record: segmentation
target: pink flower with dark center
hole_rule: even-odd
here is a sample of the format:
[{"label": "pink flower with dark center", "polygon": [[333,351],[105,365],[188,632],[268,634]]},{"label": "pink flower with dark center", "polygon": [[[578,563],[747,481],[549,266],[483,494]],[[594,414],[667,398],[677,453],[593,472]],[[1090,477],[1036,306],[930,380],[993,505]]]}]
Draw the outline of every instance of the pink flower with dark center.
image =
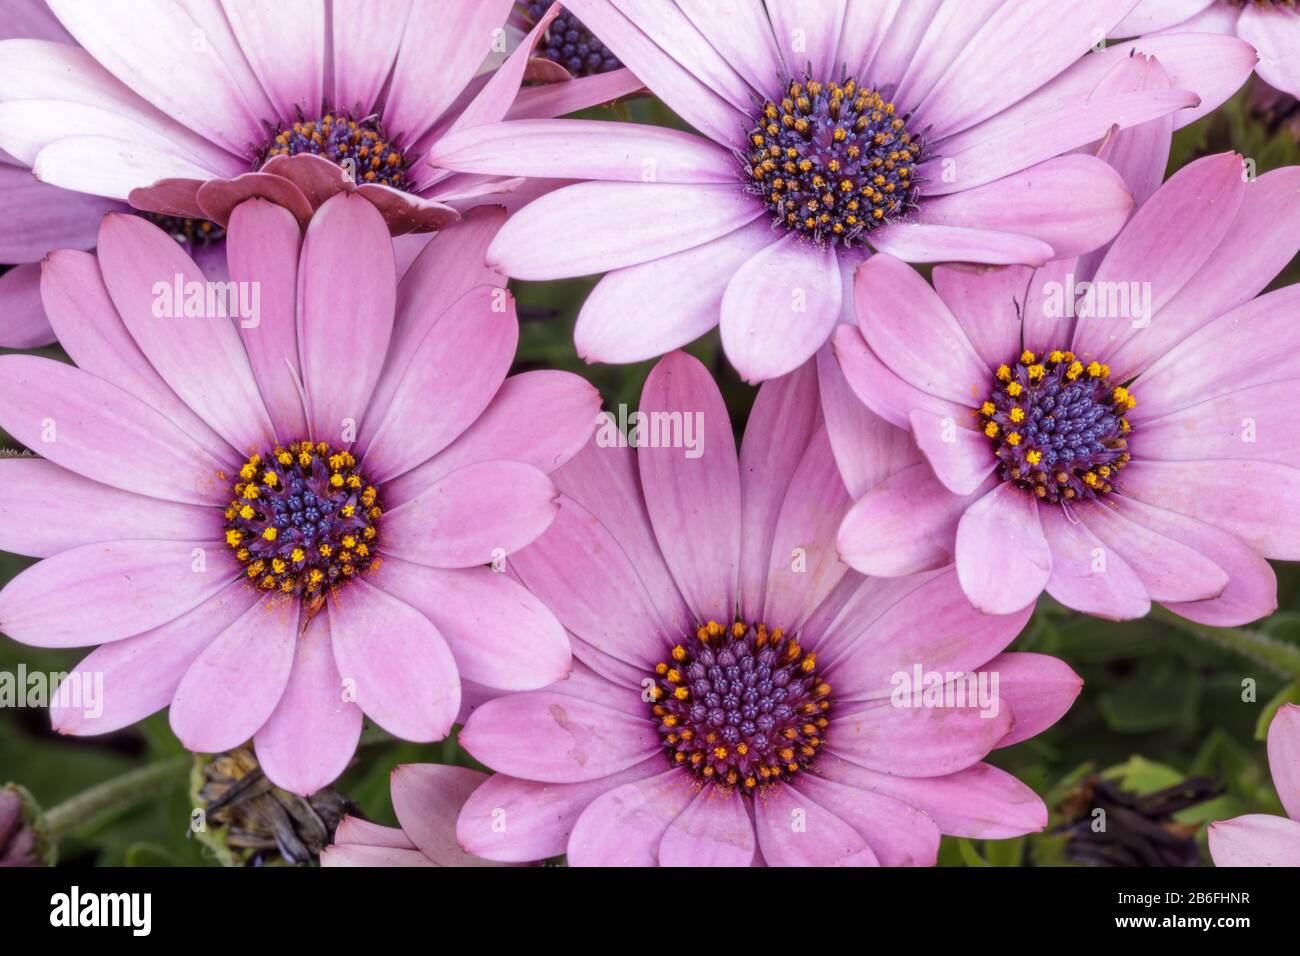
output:
[{"label": "pink flower with dark center", "polygon": [[469,854],[459,846],[456,837],[456,820],[467,799],[475,789],[489,778],[485,773],[459,766],[410,764],[396,767],[391,774],[391,799],[400,827],[396,828],[379,825],[354,817],[344,817],[336,830],[333,844],[325,848],[320,857],[321,866],[404,867],[440,866],[449,867],[502,865]]},{"label": "pink flower with dark center", "polygon": [[69,678],[69,689],[102,679],[103,700],[63,699],[53,709],[54,726],[65,734],[103,733],[132,723],[169,704],[172,728],[188,749],[209,752],[228,750],[252,738],[265,773],[280,786],[305,794],[334,779],[353,754],[364,714],[396,736],[423,742],[442,738],[475,693],[543,687],[569,672],[567,637],[550,612],[506,575],[492,569],[547,528],[559,507],[548,472],[577,451],[591,433],[599,403],[594,389],[572,374],[541,371],[506,378],[519,334],[503,277],[483,266],[483,252],[506,214],[485,206],[431,241],[398,284],[392,243],[381,214],[360,196],[343,193],[325,202],[303,235],[291,213],[264,200],[247,201],[232,213],[228,248],[233,303],[212,305],[215,290],[174,240],[138,216],[109,215],[99,233],[97,254],[57,251],[44,263],[43,301],[61,343],[78,367],[24,354],[0,357],[0,426],[42,458],[6,457],[0,465],[9,492],[0,508],[0,548],[45,559],[19,574],[0,593],[0,629],[19,642],[51,647],[100,645]]},{"label": "pink flower with dark center", "polygon": [[39,180],[79,192],[129,201],[137,208],[170,216],[212,220],[224,227],[233,208],[246,198],[262,196],[292,211],[303,225],[323,202],[340,191],[356,192],[378,207],[394,234],[436,229],[491,196],[512,203],[549,187],[522,179],[448,175],[423,163],[430,146],[449,131],[510,117],[554,116],[611,100],[640,87],[626,71],[520,91],[533,46],[555,13],[548,14],[499,70],[478,74],[491,53],[504,49],[511,0],[396,0],[375,5],[353,0],[266,3],[259,0],[205,0],[183,5],[158,0],[85,3],[80,0],[51,0],[49,6],[82,48],[34,39],[0,41],[0,146],[34,171]]},{"label": "pink flower with dark center", "polygon": [[[1047,820],[1042,800],[1013,777],[981,761],[990,750],[1031,737],[1060,718],[1078,693],[1081,681],[1061,661],[1038,654],[1002,653],[1029,616],[1027,610],[1004,616],[979,615],[965,600],[951,568],[899,580],[865,579],[835,557],[833,534],[849,502],[829,449],[812,363],[760,390],[739,453],[719,390],[701,363],[679,351],[664,358],[649,375],[637,414],[638,449],[626,448],[612,422],[554,476],[564,497],[552,528],[512,560],[520,579],[554,611],[568,630],[579,662],[572,676],[546,689],[497,697],[472,713],[458,740],[477,759],[497,773],[470,796],[456,829],[462,846],[478,856],[505,861],[538,860],[566,853],[571,865],[933,864],[941,832],[995,838],[1037,831]],[[968,684],[992,689],[983,707],[956,689]],[[938,695],[920,698],[923,680]]]},{"label": "pink flower with dark center", "polygon": [[[873,248],[907,260],[1037,264],[1091,250],[1114,236],[1132,209],[1132,200],[1112,168],[1079,150],[1111,132],[1171,114],[1179,127],[1208,112],[1242,84],[1256,60],[1246,43],[1227,37],[1165,37],[1088,53],[1131,8],[1134,0],[1064,5],[1052,0],[948,0],[914,3],[680,0],[571,0],[569,6],[652,91],[702,135],[657,127],[589,121],[511,120],[454,132],[431,147],[430,163],[466,174],[589,179],[544,195],[511,219],[489,251],[490,260],[515,278],[539,280],[608,272],[585,303],[574,331],[578,351],[590,361],[633,362],[663,354],[720,325],[723,349],[747,381],[764,381],[800,366],[825,342],[842,313],[851,272]],[[1152,60],[1158,57],[1169,83],[1152,87]]]},{"label": "pink flower with dark center", "polygon": [[1300,867],[1300,705],[1286,703],[1278,710],[1269,727],[1267,742],[1269,765],[1278,797],[1286,813],[1285,817],[1262,814],[1250,814],[1210,824],[1208,831],[1209,848],[1216,866],[1225,867],[1241,866]]},{"label": "pink flower with dark center", "polygon": [[850,387],[872,411],[911,434],[925,461],[895,474],[859,499],[839,532],[840,554],[863,574],[907,574],[955,560],[963,588],[978,608],[994,614],[1031,606],[1043,589],[1070,608],[1114,619],[1141,617],[1155,600],[1189,619],[1223,626],[1268,615],[1276,606],[1276,580],[1264,558],[1300,558],[1300,459],[1289,409],[1300,367],[1291,357],[1297,285],[1256,297],[1300,249],[1300,167],[1279,169],[1252,179],[1238,154],[1224,153],[1190,163],[1154,192],[1102,256],[1058,261],[1037,270],[936,268],[933,288],[903,262],[882,254],[861,266],[855,284],[858,325],[837,329],[834,349]]},{"label": "pink flower with dark center", "polygon": [[1300,97],[1300,12],[1296,0],[1142,0],[1112,32],[1111,36],[1122,37],[1157,34],[1219,34],[1238,37],[1257,49],[1260,59],[1254,71],[1270,85]]}]

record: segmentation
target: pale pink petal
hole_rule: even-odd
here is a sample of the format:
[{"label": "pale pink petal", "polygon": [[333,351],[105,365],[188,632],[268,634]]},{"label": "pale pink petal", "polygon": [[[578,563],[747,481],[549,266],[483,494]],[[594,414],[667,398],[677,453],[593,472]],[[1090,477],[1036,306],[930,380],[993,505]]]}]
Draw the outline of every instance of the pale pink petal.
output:
[{"label": "pale pink petal", "polygon": [[[660,645],[656,637],[667,632],[664,621],[648,593],[623,544],[594,516],[574,500],[563,497],[558,515],[545,534],[530,546],[509,559],[526,586],[544,602],[568,629],[592,647],[644,670],[652,668],[669,644]],[[684,611],[677,615],[679,628],[693,624]]]},{"label": "pale pink petal", "polygon": [[338,444],[344,434],[354,434],[364,416],[387,352],[393,326],[396,291],[395,262],[387,226],[371,204],[356,195],[341,194],[328,201],[316,214],[304,237],[298,275],[298,339],[307,399],[308,422],[314,438]]},{"label": "pale pink petal", "polygon": [[1206,522],[1124,497],[1118,502],[1124,516],[1207,557],[1227,573],[1229,581],[1221,594],[1214,598],[1191,602],[1164,602],[1169,609],[1186,618],[1219,627],[1238,626],[1267,616],[1277,609],[1277,578],[1269,563],[1246,543],[1232,534]]},{"label": "pale pink petal", "polygon": [[746,867],[752,864],[756,843],[754,830],[744,798],[738,789],[727,791],[714,787],[705,787],[699,791],[689,805],[670,823],[658,846],[658,862],[661,867]]},{"label": "pale pink petal", "polygon": [[950,261],[999,265],[1014,264],[1041,265],[1054,258],[1055,252],[1049,243],[1035,237],[990,229],[980,229],[911,221],[898,221],[876,231],[870,241],[875,249],[908,262],[919,263]]},{"label": "pale pink petal", "polygon": [[539,689],[567,677],[572,663],[568,636],[551,611],[534,595],[507,574],[485,567],[445,570],[416,565],[388,556],[369,578],[372,583],[422,612],[446,639],[464,678],[489,687],[515,691]]},{"label": "pale pink petal", "polygon": [[480,286],[454,303],[414,350],[405,368],[392,367],[385,373],[398,377],[387,406],[368,421],[363,465],[370,480],[379,483],[406,472],[440,452],[478,418],[497,392],[513,361],[518,338],[518,324],[513,296],[491,286]]},{"label": "pale pink petal", "polygon": [[1120,553],[1109,549],[1073,511],[1068,517],[1061,507],[1047,506],[1039,509],[1044,535],[1051,550],[1052,568],[1045,588],[1051,596],[1069,608],[1112,620],[1136,619],[1147,615],[1151,602],[1146,587]]},{"label": "pale pink petal", "polygon": [[583,303],[574,330],[574,342],[579,355],[590,362],[628,363],[654,358],[681,347],[718,325],[728,284],[739,268],[772,243],[770,224],[760,219],[719,238],[671,255],[610,272],[600,280]]},{"label": "pale pink petal", "polygon": [[1138,36],[1166,29],[1182,23],[1216,2],[1216,0],[1141,0],[1131,12],[1111,30],[1113,35],[1119,37]]},{"label": "pale pink petal", "polygon": [[624,784],[663,773],[664,761],[661,755],[656,755],[620,773],[586,782],[567,784],[540,783],[497,774],[488,778],[467,800],[457,822],[456,837],[466,850],[484,858],[509,862],[522,862],[559,856],[565,852],[571,830],[580,815],[595,798]]},{"label": "pale pink petal", "polygon": [[62,248],[88,249],[94,246],[100,219],[105,213],[121,207],[109,200],[61,189],[39,181],[25,168],[0,163],[0,221],[6,222],[6,229],[0,239],[0,263],[38,263],[50,250]]},{"label": "pale pink petal", "polygon": [[1237,26],[1238,35],[1258,50],[1259,62],[1256,67],[1257,74],[1270,85],[1293,95],[1300,95],[1300,64],[1297,60],[1297,52],[1300,48],[1300,11],[1283,7],[1279,9],[1263,9],[1255,5],[1245,5]]},{"label": "pale pink petal", "polygon": [[869,866],[879,865],[876,856],[862,835],[842,819],[793,787],[782,784],[770,788],[755,797],[754,809],[759,848],[767,865],[776,867]]},{"label": "pale pink petal", "polygon": [[1050,576],[1051,552],[1042,532],[1038,504],[1031,494],[1005,481],[967,509],[958,525],[955,554],[958,572],[963,588],[977,608],[987,613],[1009,613],[1034,603]]},{"label": "pale pink petal", "polygon": [[815,772],[801,775],[793,784],[794,789],[807,796],[848,824],[867,841],[882,866],[935,866],[941,836],[939,828],[925,812],[882,794],[873,793],[869,789],[843,784],[818,776]]},{"label": "pale pink petal", "polygon": [[683,445],[686,425],[690,421],[697,448],[675,447],[671,440],[653,448],[645,439],[638,448],[638,462],[646,505],[662,552],[688,605],[700,620],[731,621],[736,607],[741,533],[740,484],[736,449],[728,411],[711,376],[699,360],[677,351],[662,359],[651,372],[642,393],[639,412],[653,416],[657,413],[681,416]]},{"label": "pale pink petal", "polygon": [[226,244],[231,280],[258,284],[259,296],[256,324],[249,320],[239,322],[240,334],[258,387],[280,441],[292,441],[308,435],[302,396],[296,317],[297,276],[301,238],[297,220],[286,210],[262,199],[241,204],[232,215],[229,226],[230,238]]},{"label": "pale pink petal", "polygon": [[[132,724],[168,706],[186,671],[204,648],[244,614],[259,598],[258,592],[241,581],[236,581],[179,617],[152,630],[121,640],[103,644],[84,658],[72,672],[66,687],[51,703],[52,728],[63,734],[88,735],[112,732]],[[102,699],[91,700],[86,692],[98,681],[103,687]],[[75,694],[79,685],[81,693],[80,701]]]},{"label": "pale pink petal", "polygon": [[986,389],[991,370],[979,357],[954,316],[940,297],[911,266],[889,255],[875,255],[858,267],[854,283],[855,311],[860,329],[872,351],[910,385],[937,397],[970,406],[972,402],[972,389]]},{"label": "pale pink petal", "polygon": [[648,125],[577,119],[537,119],[510,121],[466,129],[441,138],[432,149],[428,162],[443,169],[501,176],[528,176],[634,182],[741,184],[743,169],[736,157],[708,139],[682,131]]},{"label": "pale pink petal", "polygon": [[1271,775],[1280,800],[1288,814],[1294,820],[1300,821],[1300,705],[1285,703],[1278,709],[1269,727],[1267,745]]},{"label": "pale pink petal", "polygon": [[361,733],[362,713],[359,707],[348,699],[334,660],[327,614],[316,614],[296,641],[291,675],[275,710],[255,734],[254,743],[258,760],[268,779],[280,787],[305,796],[333,782],[347,767],[353,756]]},{"label": "pale pink petal", "polygon": [[766,579],[766,595],[761,619],[794,632],[826,597],[848,570],[837,554],[834,541],[839,525],[851,502],[835,463],[824,426],[811,439],[790,479],[790,488],[779,511],[771,543],[771,557]]},{"label": "pale pink petal", "polygon": [[46,315],[41,298],[42,265],[29,263],[13,267],[0,276],[0,348],[25,349],[40,348],[54,343],[56,336]]},{"label": "pale pink petal", "polygon": [[273,594],[260,600],[208,644],[186,671],[173,697],[169,715],[172,729],[186,748],[198,752],[218,752],[238,747],[252,736],[272,714],[288,683],[294,663],[295,645],[299,630],[299,601]]},{"label": "pale pink petal", "polygon": [[205,33],[183,6],[156,0],[148,0],[133,7],[132,15],[107,19],[92,7],[73,0],[55,0],[50,5],[66,29],[104,66],[125,84],[173,118],[237,155],[264,138],[262,119],[250,105],[246,88],[240,84],[219,55],[197,55],[191,48],[192,39]]},{"label": "pale pink petal", "polygon": [[[235,449],[246,455],[260,451],[274,443],[274,428],[262,400],[232,316],[243,311],[237,304],[216,295],[196,265],[170,236],[140,217],[117,214],[106,217],[99,235],[98,254],[105,284],[121,319],[150,363],[171,389]],[[195,288],[203,295],[199,315],[192,315],[190,307]]]},{"label": "pale pink petal", "polygon": [[570,459],[587,443],[595,427],[600,404],[599,394],[590,384],[572,373],[552,370],[535,370],[508,377],[487,409],[460,437],[431,460],[385,485],[385,499],[391,508],[426,490],[435,481],[466,465],[507,457],[536,467],[549,473]]},{"label": "pale pink petal", "polygon": [[433,567],[455,568],[486,564],[500,560],[530,544],[550,525],[558,511],[558,493],[549,477],[532,465],[511,461],[497,461],[468,465],[440,479],[419,495],[385,513],[382,551]]},{"label": "pale pink petal", "polygon": [[872,351],[858,328],[843,324],[836,329],[832,339],[834,354],[853,393],[874,413],[898,428],[910,430],[909,416],[914,409],[925,409],[957,422],[971,415],[970,407],[935,396],[901,377]]},{"label": "pale pink petal", "polygon": [[1045,654],[1011,652],[999,655],[979,669],[981,674],[997,675],[997,693],[1003,704],[1010,706],[1013,717],[1013,728],[997,743],[997,747],[1007,747],[1037,735],[1057,722],[1071,706],[1082,688],[1083,680],[1063,661]]},{"label": "pale pink petal", "polygon": [[[837,701],[872,700],[890,697],[897,687],[899,675],[912,676],[914,669],[947,674],[973,671],[1007,647],[1029,619],[1029,608],[1010,615],[985,615],[973,609],[963,593],[951,567],[938,574],[928,575],[896,600],[879,600],[872,619],[860,620],[856,614],[834,624],[836,640],[827,647],[819,647],[819,658],[827,664],[823,675],[832,684]],[[915,622],[924,616],[933,622],[930,627],[917,629]]]},{"label": "pale pink petal", "polygon": [[459,735],[459,742],[479,761],[497,772],[544,782],[567,783],[594,780],[628,769],[663,748],[647,704],[642,717],[635,717],[586,699],[549,690],[507,695],[485,703],[474,712]]},{"label": "pale pink petal", "polygon": [[991,267],[944,265],[935,267],[932,273],[934,288],[953,315],[980,357],[989,368],[994,369],[1021,351],[1021,315],[1026,310],[1027,293],[1033,271],[1021,266]]},{"label": "pale pink petal", "polygon": [[103,281],[97,259],[91,254],[68,250],[53,252],[42,266],[41,294],[51,323],[62,346],[81,369],[115,385],[156,409],[189,436],[216,461],[231,462],[237,457],[229,445],[214,432],[162,379],[131,336],[114,307]]},{"label": "pale pink petal", "polygon": [[844,518],[837,540],[840,555],[851,567],[863,574],[890,577],[910,574],[942,566],[952,561],[958,523],[965,510],[994,486],[990,483],[965,496],[954,495],[938,481],[928,463],[918,463],[895,474],[860,498]]},{"label": "pale pink petal", "polygon": [[[516,214],[503,227],[489,249],[487,261],[515,279],[543,280],[593,274],[646,262],[692,248],[731,233],[764,214],[764,205],[735,185],[654,183],[584,182],[545,194]],[[567,235],[564,244],[553,241],[556,234]]]},{"label": "pale pink petal", "polygon": [[1226,572],[1206,556],[1126,516],[1125,502],[1121,500],[1112,506],[1102,503],[1090,507],[1077,509],[1079,517],[1107,548],[1120,556],[1132,569],[1152,599],[1158,601],[1194,601],[1217,597],[1226,587],[1228,579]]},{"label": "pale pink petal", "polygon": [[656,21],[650,19],[642,25],[640,17],[630,18],[606,0],[572,0],[566,6],[637,76],[658,96],[693,127],[720,143],[727,144],[742,135],[746,120],[745,114],[708,86],[704,80],[692,74],[688,66],[677,62],[654,42],[647,32],[656,28]]},{"label": "pale pink petal", "polygon": [[483,772],[463,767],[426,764],[404,764],[395,768],[392,773],[391,790],[393,807],[403,830],[425,856],[439,866],[482,866],[491,864],[468,853],[459,846],[456,837],[456,818],[472,791],[489,778]]},{"label": "pale pink petal", "polygon": [[[854,713],[836,715],[835,733],[827,745],[832,753],[866,768],[906,776],[934,777],[962,770],[981,760],[1012,729],[1013,717],[1010,706],[990,708],[994,713],[983,713],[978,706],[910,706],[913,697],[903,694],[904,703],[897,706],[885,701]],[[921,689],[914,688],[919,698]]]},{"label": "pale pink petal", "polygon": [[336,665],[350,696],[366,715],[394,736],[419,742],[438,740],[447,735],[460,707],[460,683],[455,661],[446,643],[432,623],[415,609],[358,578],[328,602],[330,632]]},{"label": "pale pink petal", "polygon": [[988,438],[981,432],[949,418],[942,418],[922,408],[912,411],[910,418],[913,436],[920,450],[938,478],[951,493],[961,496],[970,495],[984,483],[998,463]]},{"label": "pale pink petal", "polygon": [[[966,129],[995,114],[1035,90],[1076,61],[1100,37],[1104,37],[1133,6],[1133,0],[1096,0],[1090,4],[1064,7],[1052,0],[1024,0],[1002,5],[957,55],[955,60],[915,111],[933,127],[936,139]],[[1033,58],[1024,57],[1024,49],[1035,50]]]},{"label": "pale pink petal", "polygon": [[1054,259],[1078,255],[1106,243],[1122,228],[1133,208],[1133,200],[1120,174],[1095,156],[1071,155],[1049,159],[1031,168],[987,184],[923,202],[917,214],[916,223],[953,228],[991,230],[1031,237],[1052,246]]},{"label": "pale pink petal", "polygon": [[582,812],[572,830],[567,847],[568,862],[572,866],[653,866],[659,863],[659,845],[672,822],[689,806],[697,791],[691,776],[677,767],[659,775],[623,784],[599,796]]},{"label": "pale pink petal", "polygon": [[808,360],[827,340],[841,313],[843,291],[836,249],[830,246],[819,250],[793,232],[764,248],[739,267],[727,285],[721,304],[721,338],[726,355],[747,382],[756,383],[784,375]]},{"label": "pale pink petal", "polygon": [[980,839],[1001,839],[1044,830],[1048,821],[1048,813],[1043,801],[1034,791],[1010,774],[987,763],[978,763],[961,771],[938,777],[904,777],[867,770],[824,753],[818,761],[818,775],[852,786],[886,795],[923,811],[933,819],[944,834]]},{"label": "pale pink petal", "polygon": [[740,555],[740,615],[743,620],[761,620],[774,534],[794,474],[788,464],[806,449],[817,429],[817,372],[810,362],[790,374],[771,381],[759,389],[742,440],[739,460],[742,500],[742,545]]},{"label": "pale pink petal", "polygon": [[511,8],[511,0],[449,0],[436,11],[423,9],[408,18],[394,67],[384,112],[386,125],[408,142],[415,140],[430,127],[458,97],[491,51],[493,43]]},{"label": "pale pink petal", "polygon": [[[1193,517],[1229,532],[1249,544],[1263,556],[1283,560],[1300,559],[1300,480],[1300,470],[1269,462],[1233,460],[1167,462],[1153,461],[1134,461],[1124,471],[1123,495],[1172,511]],[[1242,488],[1269,489],[1267,494],[1242,494]]]},{"label": "pale pink petal", "polygon": [[16,457],[0,459],[0,478],[8,493],[0,502],[0,550],[42,558],[86,544],[127,539],[172,540],[217,540],[223,531],[219,510],[145,497],[93,481],[44,460]]},{"label": "pale pink petal", "polygon": [[[0,356],[0,425],[16,440],[74,472],[117,487],[170,500],[201,504],[221,504],[229,495],[229,484],[220,480],[221,465],[164,416],[117,387],[63,363],[27,355]],[[140,469],[139,461],[149,460],[151,468]],[[129,457],[122,454],[123,448],[132,450]]]},{"label": "pale pink petal", "polygon": [[1211,855],[1217,867],[1300,867],[1300,821],[1262,814],[1249,814],[1229,820],[1212,823],[1207,830]]}]

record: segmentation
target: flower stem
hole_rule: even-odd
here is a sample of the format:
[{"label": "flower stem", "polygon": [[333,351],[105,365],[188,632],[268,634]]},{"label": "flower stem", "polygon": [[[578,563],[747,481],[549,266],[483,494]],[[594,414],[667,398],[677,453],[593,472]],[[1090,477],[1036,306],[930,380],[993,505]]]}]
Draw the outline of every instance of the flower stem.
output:
[{"label": "flower stem", "polygon": [[39,827],[41,834],[51,845],[108,817],[149,801],[185,782],[192,766],[192,755],[183,754],[136,769],[92,787],[46,811],[41,817]]},{"label": "flower stem", "polygon": [[1300,681],[1300,647],[1275,639],[1257,631],[1240,628],[1222,628],[1209,626],[1188,620],[1160,607],[1153,607],[1151,613],[1152,617],[1213,645],[1230,650],[1263,665],[1279,675],[1292,681]]}]

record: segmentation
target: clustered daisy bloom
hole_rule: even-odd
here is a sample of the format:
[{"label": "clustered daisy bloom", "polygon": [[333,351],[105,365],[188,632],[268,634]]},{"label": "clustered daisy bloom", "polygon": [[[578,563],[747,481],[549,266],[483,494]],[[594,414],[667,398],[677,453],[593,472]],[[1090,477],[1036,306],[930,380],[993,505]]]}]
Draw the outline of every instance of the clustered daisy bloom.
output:
[{"label": "clustered daisy bloom", "polygon": [[518,334],[513,301],[481,257],[505,212],[485,207],[432,241],[398,284],[389,232],[378,210],[358,195],[340,194],[325,202],[303,236],[292,213],[257,198],[232,213],[228,251],[233,282],[261,289],[257,322],[201,311],[172,314],[158,305],[173,287],[206,289],[197,266],[169,236],[137,216],[109,215],[99,233],[97,254],[57,251],[44,263],[43,296],[52,324],[76,366],[24,354],[0,357],[0,427],[44,457],[0,460],[6,488],[0,547],[43,559],[0,590],[0,629],[16,640],[48,648],[100,644],[76,671],[104,675],[102,713],[63,700],[54,709],[54,727],[65,733],[101,733],[127,725],[169,704],[171,726],[189,749],[217,753],[253,739],[266,775],[284,788],[305,794],[333,780],[353,755],[364,714],[397,737],[439,740],[481,688],[520,690],[545,686],[569,672],[569,642],[553,615],[509,577],[488,567],[534,539],[555,517],[557,492],[546,473],[578,450],[595,427],[595,390],[569,373],[538,371],[507,378]]},{"label": "clustered daisy bloom", "polygon": [[1271,86],[1300,97],[1300,11],[1295,0],[1142,0],[1111,33],[1118,38],[1150,34],[1221,34],[1239,37],[1257,50],[1260,59],[1255,72]]},{"label": "clustered daisy bloom", "polygon": [[554,116],[609,101],[640,86],[625,70],[520,91],[532,50],[561,8],[546,11],[512,56],[494,72],[478,75],[494,50],[504,49],[513,0],[390,0],[379,6],[352,0],[269,3],[244,0],[182,4],[168,2],[49,0],[49,7],[81,47],[36,39],[0,41],[0,147],[31,168],[39,180],[71,190],[123,200],[152,213],[226,223],[232,209],[247,197],[264,197],[290,210],[304,226],[314,209],[339,191],[356,192],[380,209],[393,234],[427,231],[447,224],[476,203],[508,196],[525,184],[522,179],[448,175],[423,162],[432,143],[451,130],[508,117]]},{"label": "clustered daisy bloom", "polygon": [[[518,862],[565,854],[572,865],[933,865],[941,832],[996,838],[1042,829],[1046,810],[1032,790],[981,760],[992,750],[1031,737],[1056,721],[1079,693],[1080,681],[1062,661],[1039,654],[1002,653],[1029,614],[982,615],[968,605],[950,569],[895,580],[867,579],[850,571],[834,554],[834,528],[849,502],[827,443],[812,364],[760,391],[738,456],[722,396],[700,362],[673,352],[652,370],[639,404],[643,436],[660,423],[693,421],[698,445],[624,447],[603,428],[589,446],[554,474],[563,495],[559,517],[544,535],[512,559],[519,576],[568,628],[577,661],[573,675],[545,689],[496,697],[471,714],[458,740],[495,774],[468,798],[457,827],[460,845],[478,857]],[[899,695],[899,674],[937,672],[936,699]],[[989,708],[954,694],[967,678],[995,688]]]},{"label": "clustered daisy bloom", "polygon": [[1065,259],[1038,270],[938,268],[933,288],[903,262],[882,254],[863,264],[855,284],[858,325],[838,329],[835,351],[852,390],[877,414],[911,433],[925,460],[863,495],[839,532],[840,553],[863,574],[908,573],[955,558],[963,588],[978,608],[999,614],[1032,604],[1043,589],[1069,607],[1111,618],[1141,617],[1154,600],[1193,620],[1222,625],[1255,620],[1276,608],[1275,576],[1263,558],[1300,558],[1300,468],[1289,399],[1300,376],[1286,344],[1296,336],[1297,286],[1258,295],[1300,249],[1300,167],[1281,168],[1249,181],[1241,157],[1228,153],[1197,160],[1170,178],[1135,215],[1097,264]]},{"label": "clustered daisy bloom", "polygon": [[[516,120],[455,131],[431,147],[431,163],[463,174],[544,176],[588,180],[547,194],[513,216],[488,254],[510,276],[537,280],[607,272],[583,307],[574,335],[579,353],[591,361],[632,362],[660,355],[719,325],[726,355],[748,381],[763,381],[796,369],[824,343],[841,315],[851,272],[873,248],[916,263],[949,260],[1036,265],[1089,251],[1113,237],[1130,213],[1132,199],[1114,170],[1095,157],[1075,152],[1111,132],[1175,113],[1180,127],[1221,102],[1247,77],[1256,57],[1245,43],[1226,37],[1163,37],[1088,53],[1133,6],[1133,0],[1063,5],[1052,0],[994,4],[950,0],[938,3],[650,2],[571,1],[569,5],[656,94],[702,135],[657,127],[590,121]],[[1158,58],[1170,81],[1152,87],[1146,61],[1134,50]]]},{"label": "clustered daisy bloom", "polygon": [[1285,817],[1263,814],[1250,814],[1211,824],[1208,829],[1209,847],[1216,866],[1281,867],[1300,867],[1300,705],[1288,703],[1281,706],[1272,719],[1267,736],[1268,761],[1277,795],[1286,813]]}]

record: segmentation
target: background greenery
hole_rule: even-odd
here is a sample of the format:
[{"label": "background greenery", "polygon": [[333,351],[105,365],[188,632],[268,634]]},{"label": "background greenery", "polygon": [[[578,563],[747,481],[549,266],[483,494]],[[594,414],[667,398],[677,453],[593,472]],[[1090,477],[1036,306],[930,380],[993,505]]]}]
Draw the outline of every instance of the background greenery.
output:
[{"label": "background greenery", "polygon": [[[1068,612],[1045,597],[1015,648],[1053,654],[1067,661],[1086,681],[1073,709],[1050,731],[991,757],[1030,785],[1056,809],[1094,773],[1131,794],[1151,793],[1199,775],[1222,787],[1222,795],[1177,813],[1175,823],[1194,824],[1247,812],[1282,812],[1269,778],[1262,733],[1273,708],[1284,698],[1300,701],[1299,677],[1222,643],[1233,635],[1198,636],[1162,618],[1115,624]],[[187,833],[192,805],[187,758],[161,713],[118,733],[96,738],[62,738],[52,732],[44,710],[0,708],[0,782],[19,782],[47,809],[120,775],[171,759],[178,771],[129,783],[134,807],[96,819],[82,819],[59,848],[62,865],[220,865],[216,855]],[[575,315],[593,280],[516,284],[522,324],[517,368],[566,368],[586,377],[601,390],[608,406],[635,406],[651,363],[631,366],[587,366],[575,356],[571,338]],[[1169,172],[1202,155],[1233,149],[1256,161],[1259,172],[1300,162],[1300,114],[1293,100],[1275,100],[1256,89],[1246,89],[1218,111],[1177,135]],[[438,745],[410,745],[368,730],[355,762],[336,785],[369,819],[395,824],[387,792],[390,769],[402,762],[474,763],[452,738]],[[1048,834],[995,843],[944,838],[941,865],[1046,865],[1066,862],[1073,856],[1063,834],[1051,832],[1064,818],[1055,810]],[[1300,659],[1300,567],[1279,565],[1279,612],[1252,627]],[[755,394],[723,361],[715,331],[689,349],[714,370],[740,433]],[[86,651],[51,651],[21,646],[0,635],[0,671],[68,670]],[[645,99],[616,107],[619,117],[671,124],[662,104]],[[0,553],[0,585],[32,562]],[[1162,818],[1156,824],[1197,841],[1205,863],[1203,827],[1170,828]],[[1274,284],[1300,282],[1299,259]],[[1243,680],[1256,681],[1256,701],[1243,701]],[[19,447],[0,432],[3,448]]]}]

